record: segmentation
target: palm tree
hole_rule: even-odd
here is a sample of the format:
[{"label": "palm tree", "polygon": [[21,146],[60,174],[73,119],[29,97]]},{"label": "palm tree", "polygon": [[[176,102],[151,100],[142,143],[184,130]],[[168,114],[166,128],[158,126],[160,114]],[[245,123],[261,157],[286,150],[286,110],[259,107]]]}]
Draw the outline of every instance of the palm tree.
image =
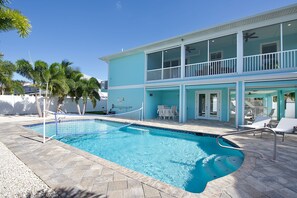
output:
[{"label": "palm tree", "polygon": [[65,77],[65,72],[63,68],[62,64],[56,63],[52,63],[49,68],[48,73],[45,77],[45,80],[46,90],[47,88],[50,94],[50,98],[57,97],[58,99],[56,111],[60,110],[59,109],[59,106],[63,103],[65,95],[66,97],[70,89],[68,85],[66,75]]},{"label": "palm tree", "polygon": [[16,72],[18,73],[29,80],[32,80],[33,84],[33,86],[37,88],[36,90],[35,97],[36,104],[37,110],[39,117],[42,117],[42,114],[39,101],[38,98],[37,90],[42,88],[43,78],[43,74],[47,67],[47,63],[46,63],[43,61],[37,61],[34,63],[34,67],[29,61],[23,59],[16,61],[16,67],[17,65]]},{"label": "palm tree", "polygon": [[81,82],[83,75],[82,73],[77,70],[72,70],[74,71],[69,72],[69,77],[67,74],[68,83],[70,90],[68,94],[72,99],[73,100],[75,101],[77,109],[79,115],[81,115],[81,109],[80,111],[79,101],[82,95]]},{"label": "palm tree", "polygon": [[75,97],[75,94],[77,86],[76,82],[80,80],[80,79],[83,75],[80,71],[76,70],[71,67],[72,63],[64,59],[60,65],[60,76],[56,79],[60,79],[55,83],[61,82],[59,84],[55,84],[59,87],[54,93],[53,91],[54,95],[58,97],[57,107],[57,111],[58,111],[60,106],[63,102],[66,96],[69,95],[73,98]]},{"label": "palm tree", "polygon": [[16,90],[18,93],[23,94],[24,92],[21,82],[12,80],[13,74],[15,72],[16,68],[14,64],[8,61],[3,61],[0,57],[0,95],[4,95],[6,93],[12,93]]},{"label": "palm tree", "polygon": [[86,79],[82,79],[78,82],[77,95],[77,99],[76,97],[77,102],[81,97],[83,101],[83,109],[82,113],[84,116],[85,112],[88,98],[89,99],[90,99],[94,108],[96,107],[97,101],[98,100],[100,100],[100,97],[98,92],[100,88],[100,84],[97,80],[97,79],[92,77],[88,80]]},{"label": "palm tree", "polygon": [[20,37],[26,37],[30,33],[31,27],[29,20],[23,15],[22,15],[20,11],[7,7],[7,4],[10,2],[7,0],[0,0],[0,31],[4,31],[17,30],[18,33]]}]

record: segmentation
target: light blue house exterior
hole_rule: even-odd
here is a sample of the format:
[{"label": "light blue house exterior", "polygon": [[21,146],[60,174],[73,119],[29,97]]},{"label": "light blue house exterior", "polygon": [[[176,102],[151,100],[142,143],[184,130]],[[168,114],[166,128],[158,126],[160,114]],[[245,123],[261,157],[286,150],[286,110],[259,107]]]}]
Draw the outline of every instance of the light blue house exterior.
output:
[{"label": "light blue house exterior", "polygon": [[100,58],[108,63],[108,80],[109,84],[108,93],[108,108],[118,113],[139,109],[144,102],[144,119],[157,119],[157,105],[177,106],[179,115],[177,121],[182,122],[197,119],[209,119],[229,122],[233,122],[237,126],[244,123],[248,116],[267,115],[275,108],[274,116],[276,120],[286,116],[297,117],[297,103],[294,97],[297,91],[297,4],[257,15],[206,29],[175,37]]}]

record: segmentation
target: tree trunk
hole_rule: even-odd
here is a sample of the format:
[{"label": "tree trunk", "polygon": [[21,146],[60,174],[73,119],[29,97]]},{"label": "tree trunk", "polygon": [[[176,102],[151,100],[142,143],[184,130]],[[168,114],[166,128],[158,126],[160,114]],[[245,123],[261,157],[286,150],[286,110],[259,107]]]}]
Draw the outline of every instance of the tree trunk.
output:
[{"label": "tree trunk", "polygon": [[64,97],[58,97],[57,105],[56,110],[56,112],[62,111],[62,109],[61,109],[63,101],[64,101]]},{"label": "tree trunk", "polygon": [[81,112],[79,103],[76,103],[78,114],[81,115]]},{"label": "tree trunk", "polygon": [[37,93],[35,93],[35,98],[37,110],[39,117],[42,117],[43,114],[42,113],[40,105],[38,98]]},{"label": "tree trunk", "polygon": [[84,103],[83,106],[83,110],[82,115],[86,114],[85,113],[86,107],[86,103]]},{"label": "tree trunk", "polygon": [[47,101],[47,103],[46,110],[49,111],[50,106],[52,99],[50,97]]}]

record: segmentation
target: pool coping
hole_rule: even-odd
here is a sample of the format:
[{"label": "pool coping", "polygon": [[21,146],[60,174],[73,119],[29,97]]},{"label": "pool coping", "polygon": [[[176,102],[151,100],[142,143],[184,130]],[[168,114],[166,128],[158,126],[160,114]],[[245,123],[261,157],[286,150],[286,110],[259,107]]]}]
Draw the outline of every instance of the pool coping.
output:
[{"label": "pool coping", "polygon": [[[54,139],[50,141],[60,146],[84,157],[90,160],[105,166],[129,177],[152,187],[171,196],[178,197],[194,197],[206,195],[210,196],[219,195],[222,191],[221,187],[223,186],[226,187],[230,185],[234,182],[235,178],[239,178],[244,177],[250,174],[255,164],[255,155],[243,151],[244,155],[244,160],[242,164],[239,169],[232,173],[227,175],[208,182],[203,192],[199,193],[192,193],[171,185],[163,182],[151,177],[132,170],[92,154],[69,145]],[[190,130],[184,130],[167,127],[161,129],[169,130],[173,130],[177,132],[204,135],[215,137],[219,134],[214,134],[202,132],[198,132]],[[241,147],[239,142],[231,138],[223,138],[226,140],[236,146]],[[126,121],[117,120],[113,120],[109,118],[98,118],[98,120],[103,120],[122,123],[130,123]],[[145,123],[138,122],[132,124],[136,125],[149,127],[156,128],[162,128],[157,126],[152,126]],[[31,133],[35,133],[35,135],[41,135],[34,131],[23,126],[25,124],[21,124],[21,128]],[[76,120],[91,120],[95,118],[80,118]],[[34,124],[28,124],[31,125],[40,124],[40,121],[30,121],[30,123],[34,122]]]}]

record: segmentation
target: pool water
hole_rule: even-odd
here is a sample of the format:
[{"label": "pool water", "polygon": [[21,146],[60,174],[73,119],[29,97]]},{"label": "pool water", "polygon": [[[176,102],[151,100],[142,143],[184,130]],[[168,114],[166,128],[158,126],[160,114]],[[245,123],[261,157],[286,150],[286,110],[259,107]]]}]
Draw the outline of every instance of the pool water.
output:
[{"label": "pool water", "polygon": [[[153,128],[134,125],[127,126],[120,128],[124,124],[97,120],[89,120],[87,121],[65,122],[58,124],[58,130],[62,135],[55,136],[58,140],[123,166],[167,183],[193,193],[198,193],[203,191],[208,181],[224,176],[233,172],[239,168],[243,162],[244,156],[242,152],[234,150],[221,148],[217,145],[215,137],[207,136],[203,136],[191,133],[187,133],[175,131],[171,131],[159,128]],[[56,133],[56,123],[46,124],[47,135],[50,136]],[[43,124],[29,127],[38,132],[42,133]],[[221,140],[222,144],[229,145],[226,141]],[[69,135],[71,132],[77,135]],[[91,133],[89,134],[81,134],[83,133]]]}]

